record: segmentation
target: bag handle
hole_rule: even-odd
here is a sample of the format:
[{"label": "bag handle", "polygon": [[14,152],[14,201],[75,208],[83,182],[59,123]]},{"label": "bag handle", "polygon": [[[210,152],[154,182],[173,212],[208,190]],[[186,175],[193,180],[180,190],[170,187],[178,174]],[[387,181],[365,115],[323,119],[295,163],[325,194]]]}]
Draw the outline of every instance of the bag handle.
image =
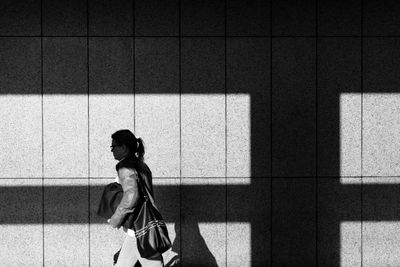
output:
[{"label": "bag handle", "polygon": [[154,207],[158,210],[157,205],[156,207],[155,202],[152,196],[140,173],[138,170],[136,170],[138,177],[137,181],[139,186],[139,189],[142,193],[146,200],[149,199]]}]

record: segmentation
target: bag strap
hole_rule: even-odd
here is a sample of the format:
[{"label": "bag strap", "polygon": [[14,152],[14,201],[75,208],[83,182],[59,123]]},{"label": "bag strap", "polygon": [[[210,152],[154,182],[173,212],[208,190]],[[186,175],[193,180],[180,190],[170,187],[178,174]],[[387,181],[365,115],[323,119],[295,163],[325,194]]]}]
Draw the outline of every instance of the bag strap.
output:
[{"label": "bag strap", "polygon": [[138,170],[136,170],[138,177],[137,181],[139,186],[139,189],[142,193],[146,200],[149,199],[154,207],[158,210],[157,205],[156,207],[155,202],[152,196],[140,173]]}]

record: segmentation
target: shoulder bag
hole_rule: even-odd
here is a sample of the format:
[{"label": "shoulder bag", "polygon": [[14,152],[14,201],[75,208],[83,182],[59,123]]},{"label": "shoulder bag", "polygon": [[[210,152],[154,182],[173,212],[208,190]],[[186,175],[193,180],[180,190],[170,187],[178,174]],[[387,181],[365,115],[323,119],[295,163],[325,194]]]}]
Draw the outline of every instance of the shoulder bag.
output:
[{"label": "shoulder bag", "polygon": [[141,192],[144,199],[140,207],[135,208],[136,215],[133,224],[137,241],[137,248],[142,258],[149,258],[158,253],[162,254],[172,246],[168,234],[167,228],[162,216],[156,206],[153,198],[139,173],[137,181],[139,189]]}]

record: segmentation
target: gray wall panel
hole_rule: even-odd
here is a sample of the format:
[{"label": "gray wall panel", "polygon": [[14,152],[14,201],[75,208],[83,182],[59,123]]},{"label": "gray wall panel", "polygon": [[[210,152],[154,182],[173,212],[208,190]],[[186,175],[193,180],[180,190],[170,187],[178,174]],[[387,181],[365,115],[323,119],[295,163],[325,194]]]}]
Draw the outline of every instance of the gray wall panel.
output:
[{"label": "gray wall panel", "polygon": [[2,11],[2,15],[0,19],[0,35],[17,36],[36,36],[41,34],[41,2],[33,0],[3,0],[0,4],[0,10]]},{"label": "gray wall panel", "polygon": [[[181,185],[183,187],[181,190],[181,248],[182,266],[194,266],[200,262],[206,266],[221,266],[226,264],[226,186],[217,186],[217,184],[223,185],[225,178],[214,179],[204,178],[190,178],[186,177]],[[208,223],[209,218],[212,218],[213,223]]]},{"label": "gray wall panel", "polygon": [[400,11],[400,6],[398,2],[394,0],[384,1],[384,2],[377,0],[369,0],[364,2],[363,26],[365,35],[374,36],[388,36],[399,35],[400,31],[399,27],[400,25],[400,19],[398,15]]},{"label": "gray wall panel", "polygon": [[321,38],[318,42],[318,87],[317,91],[318,97],[317,101],[318,151],[318,175],[327,176],[361,176],[361,119],[362,104],[361,87],[361,40],[358,38]]},{"label": "gray wall panel", "polygon": [[151,168],[154,176],[159,177],[179,177],[180,173],[180,118],[179,75],[179,47],[178,40],[174,38],[140,38],[136,40],[136,55],[135,68],[136,66],[135,81],[135,116],[136,132],[137,136],[142,137],[145,143],[146,160]]},{"label": "gray wall panel", "polygon": [[115,165],[117,163],[114,159],[110,150],[111,140],[111,134],[118,130],[127,128],[132,130],[134,126],[134,105],[133,64],[133,42],[131,38],[116,38],[90,38],[89,57],[89,116],[90,172],[90,177],[112,177],[116,176]]},{"label": "gray wall panel", "polygon": [[[183,94],[181,97],[181,123],[182,175],[193,177],[224,177],[225,171],[225,100],[224,43],[222,39],[189,38],[182,41],[181,89]],[[206,94],[211,92],[211,96]]]},{"label": "gray wall panel", "polygon": [[[231,38],[227,40],[227,158],[227,175],[230,177],[265,177],[270,175],[271,169],[271,161],[270,157],[271,145],[271,129],[270,66],[270,39],[266,38]],[[261,158],[254,155],[263,155]]]},{"label": "gray wall panel", "polygon": [[213,1],[209,0],[203,1],[185,0],[181,2],[181,34],[185,36],[220,36],[224,35],[225,29],[225,3],[222,1]]},{"label": "gray wall panel", "polygon": [[[43,201],[42,202],[43,193],[41,189],[42,185],[42,181],[38,179],[37,180],[27,179],[0,179],[0,212],[2,215],[0,219],[0,229],[1,243],[0,241],[1,257],[4,265],[9,266],[43,266]],[[35,189],[40,186],[40,190]]]},{"label": "gray wall panel", "polygon": [[226,19],[227,27],[227,36],[266,36],[270,35],[270,13],[271,1],[259,0],[251,0],[243,1],[235,0],[226,1],[227,7],[227,15]]},{"label": "gray wall panel", "polygon": [[315,40],[306,38],[281,38],[273,40],[272,55],[272,149],[272,176],[311,176],[316,174],[316,83],[315,72],[316,65]]},{"label": "gray wall panel", "polygon": [[42,127],[41,94],[40,38],[0,38],[0,57],[3,61],[0,65],[0,117],[2,121],[0,128],[0,137],[2,141],[0,145],[0,149],[6,153],[0,153],[0,160],[2,167],[0,177],[11,178],[16,178],[39,177],[42,173]]},{"label": "gray wall panel", "polygon": [[299,1],[287,0],[280,1],[272,1],[272,34],[280,36],[295,36],[314,35],[316,32],[316,0]]},{"label": "gray wall panel", "polygon": [[362,214],[361,200],[362,200],[361,178],[346,178],[342,179],[336,178],[318,178],[317,207],[317,234],[318,238],[317,242],[318,262],[318,266],[336,266],[339,262],[341,266],[361,266],[362,236],[361,222]]},{"label": "gray wall panel", "polygon": [[[44,179],[44,186],[44,264],[47,266],[63,266],[68,265],[83,266],[87,266],[89,262],[89,200],[88,196],[89,188],[89,183],[88,179],[76,179],[72,180],[62,179]],[[73,191],[63,190],[64,186],[79,185],[80,187]],[[61,220],[65,224],[58,224]]]},{"label": "gray wall panel", "polygon": [[306,266],[315,266],[317,261],[316,256],[316,178],[272,178],[272,264],[278,266],[291,266],[295,265]]},{"label": "gray wall panel", "polygon": [[87,34],[87,1],[75,0],[68,1],[58,0],[43,0],[42,7],[42,30],[44,35],[59,36],[81,36]]},{"label": "gray wall panel", "polygon": [[124,0],[114,1],[86,0],[89,1],[89,35],[94,36],[133,36],[133,6],[135,1]]},{"label": "gray wall panel", "polygon": [[85,38],[44,38],[43,79],[43,91],[45,94],[43,97],[43,143],[44,149],[43,154],[44,172],[44,176],[49,177],[88,177],[88,124],[87,53],[86,42]]},{"label": "gray wall panel", "polygon": [[159,0],[143,0],[139,1],[135,1],[135,36],[175,36],[179,34],[180,29],[179,20],[180,16],[179,12],[180,8],[180,1],[176,0],[167,1]]},{"label": "gray wall panel", "polygon": [[362,0],[352,1],[338,0],[340,1],[318,1],[317,5],[318,5],[318,35],[341,36],[357,36],[361,35],[361,25],[362,13],[361,6]]}]

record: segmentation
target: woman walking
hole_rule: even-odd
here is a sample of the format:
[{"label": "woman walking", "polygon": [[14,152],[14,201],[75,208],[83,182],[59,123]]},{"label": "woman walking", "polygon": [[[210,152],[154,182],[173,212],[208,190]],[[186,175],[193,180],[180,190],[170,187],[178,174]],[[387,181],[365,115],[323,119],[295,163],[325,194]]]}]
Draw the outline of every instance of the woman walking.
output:
[{"label": "woman walking", "polygon": [[[149,168],[144,162],[143,158],[144,154],[144,148],[142,138],[137,139],[133,133],[129,130],[119,130],[112,135],[111,151],[114,157],[118,161],[116,168],[118,175],[115,181],[122,185],[123,192],[123,196],[113,215],[108,219],[108,223],[114,228],[120,228],[122,225],[127,214],[133,212],[136,206],[142,202],[137,180],[139,177],[138,173],[140,173],[141,181],[147,188],[153,197],[152,174]],[[122,226],[123,230],[126,234],[115,266],[120,267],[133,267],[138,260],[143,267],[160,267],[164,266],[162,254],[158,253],[150,258],[142,258],[138,252],[135,234],[134,230]]]}]

